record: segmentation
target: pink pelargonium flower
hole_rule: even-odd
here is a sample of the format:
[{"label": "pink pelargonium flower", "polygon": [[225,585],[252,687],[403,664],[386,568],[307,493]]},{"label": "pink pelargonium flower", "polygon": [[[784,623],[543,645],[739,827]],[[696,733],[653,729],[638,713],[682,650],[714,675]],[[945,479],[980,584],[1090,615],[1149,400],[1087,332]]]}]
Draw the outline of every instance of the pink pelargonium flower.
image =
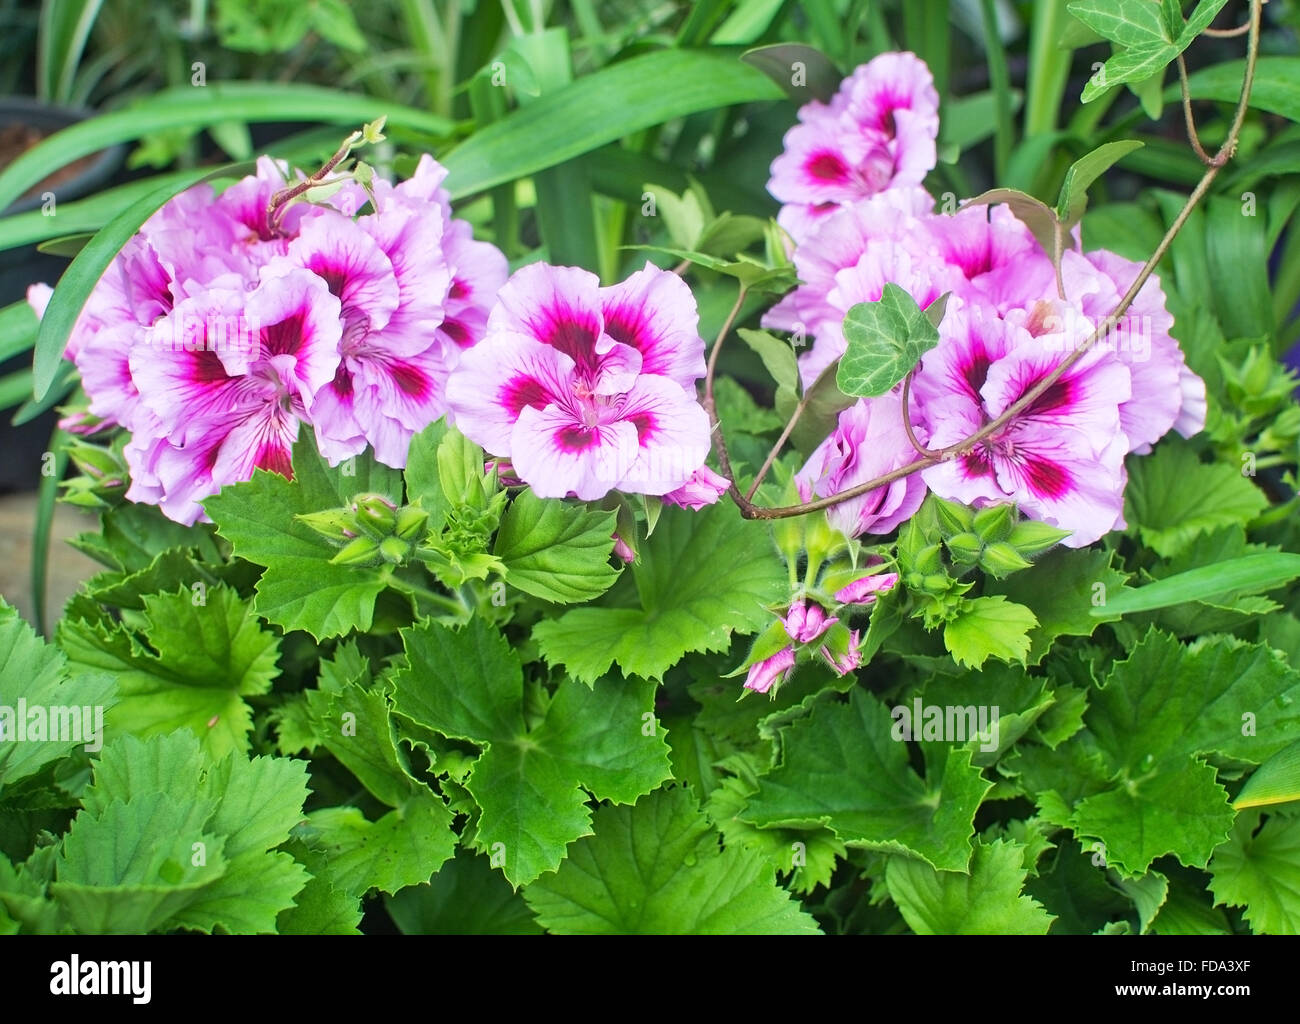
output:
[{"label": "pink pelargonium flower", "polygon": [[[1037,401],[967,455],[944,461],[921,472],[926,482],[939,496],[978,507],[1014,501],[1030,516],[1073,533],[1063,544],[1082,548],[1122,523],[1124,456],[1130,445],[1121,427],[1119,407],[1132,393],[1128,369],[1107,352],[1094,349],[1081,358]],[[1035,337],[1022,327],[975,310],[948,315],[940,326],[940,345],[924,356],[913,386],[914,418],[933,449],[958,443],[998,417],[1059,364],[1077,340],[1051,335]]]},{"label": "pink pelargonium flower", "polygon": [[697,332],[694,299],[678,277],[650,266],[620,285],[600,289],[597,277],[581,269],[535,264],[518,271],[501,291],[483,342],[463,353],[447,384],[447,396],[458,428],[492,454],[509,458],[517,475],[541,496],[596,500],[616,488],[629,492],[663,495],[684,487],[703,464],[709,449],[709,422],[694,393],[694,381],[703,374],[703,343]]},{"label": "pink pelargonium flower", "polygon": [[816,640],[839,621],[838,618],[829,616],[819,604],[807,604],[803,597],[791,602],[783,622],[786,633],[791,639],[799,643],[810,643]]},{"label": "pink pelargonium flower", "polygon": [[858,303],[879,301],[887,282],[901,286],[923,307],[947,292],[955,292],[963,280],[957,270],[945,264],[941,252],[927,229],[929,198],[919,190],[897,190],[837,210],[821,222],[812,235],[795,249],[793,260],[802,284],[764,315],[763,326],[813,335],[813,348],[800,356],[799,367],[805,386],[811,386],[820,374],[846,351],[842,323],[849,309]]},{"label": "pink pelargonium flower", "polygon": [[785,135],[783,153],[773,161],[768,189],[775,198],[804,215],[782,221],[798,243],[803,241],[803,230],[813,225],[819,213],[896,188],[919,185],[935,165],[939,99],[927,66],[911,53],[885,53],[854,70],[828,104],[815,100],[800,108],[797,125]]},{"label": "pink pelargonium flower", "polygon": [[[1128,367],[1132,382],[1132,397],[1120,406],[1121,423],[1132,451],[1144,454],[1171,429],[1188,438],[1204,428],[1207,412],[1205,382],[1187,366],[1181,349],[1171,333],[1174,325],[1158,276],[1152,274],[1115,328],[1096,343]],[[1087,336],[1117,305],[1139,272],[1141,265],[1103,249],[1083,254],[1070,250],[1062,256],[1062,274],[1069,305],[1050,300],[1023,318],[1030,333],[1040,333],[1045,325],[1061,331],[1061,324],[1079,324],[1073,333]]]},{"label": "pink pelargonium flower", "polygon": [[785,681],[795,662],[795,650],[793,646],[787,646],[765,659],[750,666],[743,688],[760,693],[767,693]]},{"label": "pink pelargonium flower", "polygon": [[[411,437],[445,412],[444,381],[462,351],[480,341],[495,291],[506,280],[506,259],[492,247],[472,240],[468,225],[452,219],[441,167],[426,155],[410,180],[397,185],[375,179],[375,210],[355,221],[352,216],[371,200],[365,191],[347,183],[322,206],[300,197],[272,218],[267,206],[289,179],[287,166],[262,157],[256,172],[216,196],[207,184],[188,190],[165,204],[122,249],[92,292],[70,336],[66,355],[77,363],[93,415],[133,432],[125,453],[133,475],[128,499],[156,503],[172,518],[191,523],[202,513],[198,502],[226,484],[249,478],[255,466],[289,474],[291,448],[301,422],[315,427],[318,449],[334,464],[371,444],[379,461],[403,467]],[[32,306],[42,315],[49,293],[36,288]]]},{"label": "pink pelargonium flower", "polygon": [[702,508],[716,503],[729,488],[728,480],[705,465],[697,469],[683,486],[662,496],[665,503],[697,511]]},{"label": "pink pelargonium flower", "polygon": [[834,596],[836,601],[846,604],[867,605],[873,604],[880,595],[892,589],[898,584],[899,573],[882,573],[863,577],[849,584],[837,591]]},{"label": "pink pelargonium flower", "polygon": [[226,484],[248,479],[256,467],[292,476],[292,450],[301,421],[309,417],[314,394],[332,377],[338,364],[340,334],[339,303],[321,278],[299,268],[268,280],[251,294],[237,290],[238,278],[220,280],[237,287],[217,287],[184,300],[128,351],[130,377],[138,391],[141,410],[134,419],[135,441],[125,452],[139,494],[153,495],[169,516],[191,523],[202,513],[197,502]]},{"label": "pink pelargonium flower", "polygon": [[1005,205],[965,207],[951,215],[938,214],[925,218],[928,234],[944,262],[959,272],[952,291],[967,304],[993,309],[1003,316],[1010,309],[1022,307],[1055,293],[1055,273],[1051,260],[1025,225]]},{"label": "pink pelargonium flower", "polygon": [[[862,399],[840,414],[836,429],[817,448],[795,478],[804,500],[834,495],[905,465],[917,457],[903,427],[901,399],[894,393],[871,399]],[[850,538],[865,533],[888,534],[913,515],[924,500],[926,486],[918,474],[911,475],[831,507],[826,514],[832,526]]]}]

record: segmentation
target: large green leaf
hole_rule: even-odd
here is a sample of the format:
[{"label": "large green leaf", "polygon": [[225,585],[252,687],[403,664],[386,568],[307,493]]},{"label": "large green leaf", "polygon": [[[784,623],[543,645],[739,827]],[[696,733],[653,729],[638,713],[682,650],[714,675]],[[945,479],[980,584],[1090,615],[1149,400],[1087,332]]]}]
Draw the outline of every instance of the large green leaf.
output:
[{"label": "large green leaf", "polygon": [[442,160],[449,172],[447,186],[454,200],[562,163],[634,132],[697,112],[740,103],[781,98],[784,93],[761,73],[729,56],[707,52],[672,49],[643,55],[610,65],[540,98],[479,131]]},{"label": "large green leaf", "polygon": [[1266,645],[1250,645],[1230,637],[1210,636],[1189,647],[1153,630],[1110,673],[1103,688],[1093,694],[1085,717],[1086,731],[1070,741],[1071,746],[1092,743],[1101,755],[1107,782],[1076,805],[1070,822],[1078,836],[1104,843],[1107,861],[1126,875],[1142,874],[1155,858],[1172,853],[1187,865],[1202,866],[1226,836],[1234,818],[1227,794],[1203,758],[1216,754],[1257,765],[1284,747],[1300,730],[1300,675]]},{"label": "large green leaf", "polygon": [[123,625],[64,618],[57,636],[74,669],[111,673],[116,678],[119,701],[107,714],[108,728],[149,736],[188,727],[214,757],[248,749],[253,712],[243,698],[265,693],[278,673],[279,639],[261,626],[251,607],[229,588],[219,584],[207,588],[202,604],[187,587],[174,592],[146,596],[138,633]]},{"label": "large green leaf", "polygon": [[561,604],[588,601],[600,595],[612,585],[618,574],[609,561],[614,542],[613,533],[617,517],[615,512],[592,511],[580,505],[539,498],[528,488],[516,497],[503,517],[492,552],[503,561],[506,582],[534,596]]},{"label": "large green leaf", "polygon": [[679,787],[642,797],[633,808],[605,807],[595,814],[594,835],[577,843],[556,873],[542,877],[524,890],[524,897],[546,929],[555,934],[817,934],[820,928],[775,881],[776,863],[752,850],[718,846],[718,836],[696,805],[690,791]]},{"label": "large green leaf", "polygon": [[889,859],[885,875],[887,890],[914,932],[925,935],[948,934],[1046,934],[1054,919],[1031,897],[1020,892],[1026,876],[1021,845],[1001,840],[991,843],[977,842],[969,871],[939,871],[922,861],[896,856]]},{"label": "large green leaf", "polygon": [[395,713],[450,738],[468,740],[483,748],[464,785],[483,811],[477,827],[476,846],[491,855],[513,885],[525,884],[558,866],[572,840],[591,833],[585,790],[600,799],[628,804],[671,776],[667,747],[653,714],[653,684],[605,680],[593,689],[573,679],[564,680],[552,698],[543,720],[530,730],[525,723],[523,676],[518,656],[497,628],[476,617],[457,632],[429,620],[403,632],[407,665],[393,676]]},{"label": "large green leaf", "polygon": [[203,503],[222,536],[230,540],[236,555],[267,568],[257,585],[256,610],[271,621],[288,629],[304,629],[319,639],[371,627],[375,599],[386,586],[387,575],[382,569],[329,564],[337,549],[295,516],[344,506],[355,494],[378,491],[397,503],[401,498],[401,475],[364,457],[332,469],[316,452],[310,431],[303,430],[295,447],[293,461],[295,475],[292,482],[275,473],[257,470],[249,481],[226,487]]},{"label": "large green leaf", "polygon": [[1233,466],[1223,463],[1201,463],[1193,446],[1174,438],[1166,438],[1150,456],[1128,460],[1129,481],[1125,494],[1125,517],[1146,544],[1165,557],[1171,557],[1190,544],[1199,533],[1212,531],[1219,527],[1247,523],[1268,506],[1267,497]]},{"label": "large green leaf", "polygon": [[580,607],[535,625],[533,635],[550,664],[563,664],[572,677],[591,683],[617,664],[625,675],[657,679],[690,651],[724,651],[730,648],[732,634],[756,633],[772,619],[765,607],[783,596],[785,581],[764,524],[744,521],[733,505],[723,502],[698,512],[675,508],[664,510],[653,534],[640,549],[640,559],[606,595],[601,606]]},{"label": "large green leaf", "polygon": [[1212,879],[1210,887],[1217,903],[1244,907],[1244,917],[1255,933],[1300,935],[1300,818],[1272,816],[1260,827],[1261,811],[1240,814],[1228,842],[1216,850],[1209,866]]},{"label": "large green leaf", "polygon": [[825,825],[847,845],[917,856],[941,870],[965,871],[970,860],[973,815],[991,786],[971,763],[971,749],[954,747],[939,761],[938,776],[924,781],[910,768],[907,745],[893,738],[894,723],[886,706],[860,690],[854,690],[848,704],[819,704],[808,717],[796,721],[782,732],[783,761],[761,780],[740,818],[760,827]]},{"label": "large green leaf", "polygon": [[[8,710],[10,715],[0,715],[0,790],[31,775],[80,746],[97,747],[104,735],[96,735],[95,709],[102,711],[116,703],[116,686],[110,673],[73,667],[70,673],[64,653],[43,641],[10,605],[0,599],[0,705]],[[39,712],[40,736],[28,728],[31,713]],[[28,720],[16,721],[25,710]]]}]

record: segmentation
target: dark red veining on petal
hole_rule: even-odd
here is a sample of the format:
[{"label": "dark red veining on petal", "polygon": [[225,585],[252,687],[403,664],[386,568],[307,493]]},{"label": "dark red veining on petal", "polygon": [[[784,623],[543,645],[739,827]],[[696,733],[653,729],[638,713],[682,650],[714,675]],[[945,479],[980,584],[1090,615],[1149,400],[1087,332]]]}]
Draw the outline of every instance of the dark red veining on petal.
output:
[{"label": "dark red veining on petal", "polygon": [[513,416],[517,418],[522,409],[529,406],[541,410],[550,404],[550,397],[544,386],[534,378],[520,377],[507,383],[501,394],[501,400]]},{"label": "dark red veining on petal", "polygon": [[848,176],[849,172],[848,168],[839,156],[833,152],[823,151],[812,156],[806,164],[806,169],[811,176],[821,181],[838,182],[845,180]]},{"label": "dark red veining on petal", "polygon": [[1039,497],[1053,499],[1061,497],[1071,489],[1073,482],[1068,472],[1058,464],[1041,460],[1031,460],[1024,463],[1024,472],[1030,489]]},{"label": "dark red veining on petal", "polygon": [[557,439],[564,450],[571,452],[582,451],[593,446],[596,442],[596,431],[591,428],[565,426],[558,432]]}]

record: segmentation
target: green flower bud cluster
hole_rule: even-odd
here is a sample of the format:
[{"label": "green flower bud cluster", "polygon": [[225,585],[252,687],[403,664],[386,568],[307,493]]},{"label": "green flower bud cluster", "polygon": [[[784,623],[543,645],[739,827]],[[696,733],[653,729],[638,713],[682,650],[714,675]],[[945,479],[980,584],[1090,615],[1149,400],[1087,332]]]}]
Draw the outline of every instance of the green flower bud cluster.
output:
[{"label": "green flower bud cluster", "polygon": [[332,564],[365,566],[383,563],[400,565],[409,560],[427,531],[428,513],[418,505],[399,506],[382,494],[365,493],[355,496],[347,506],[295,517],[340,547],[331,560]]}]

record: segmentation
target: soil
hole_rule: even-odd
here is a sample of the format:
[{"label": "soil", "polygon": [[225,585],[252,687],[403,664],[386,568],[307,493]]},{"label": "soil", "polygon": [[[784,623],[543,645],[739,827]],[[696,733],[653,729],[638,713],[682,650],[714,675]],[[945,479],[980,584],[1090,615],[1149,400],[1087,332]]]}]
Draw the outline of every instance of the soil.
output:
[{"label": "soil", "polygon": [[[52,134],[36,127],[20,122],[12,122],[0,127],[0,171]],[[39,197],[42,193],[76,177],[94,164],[99,154],[88,154],[55,171],[24,193],[23,199]]]}]

